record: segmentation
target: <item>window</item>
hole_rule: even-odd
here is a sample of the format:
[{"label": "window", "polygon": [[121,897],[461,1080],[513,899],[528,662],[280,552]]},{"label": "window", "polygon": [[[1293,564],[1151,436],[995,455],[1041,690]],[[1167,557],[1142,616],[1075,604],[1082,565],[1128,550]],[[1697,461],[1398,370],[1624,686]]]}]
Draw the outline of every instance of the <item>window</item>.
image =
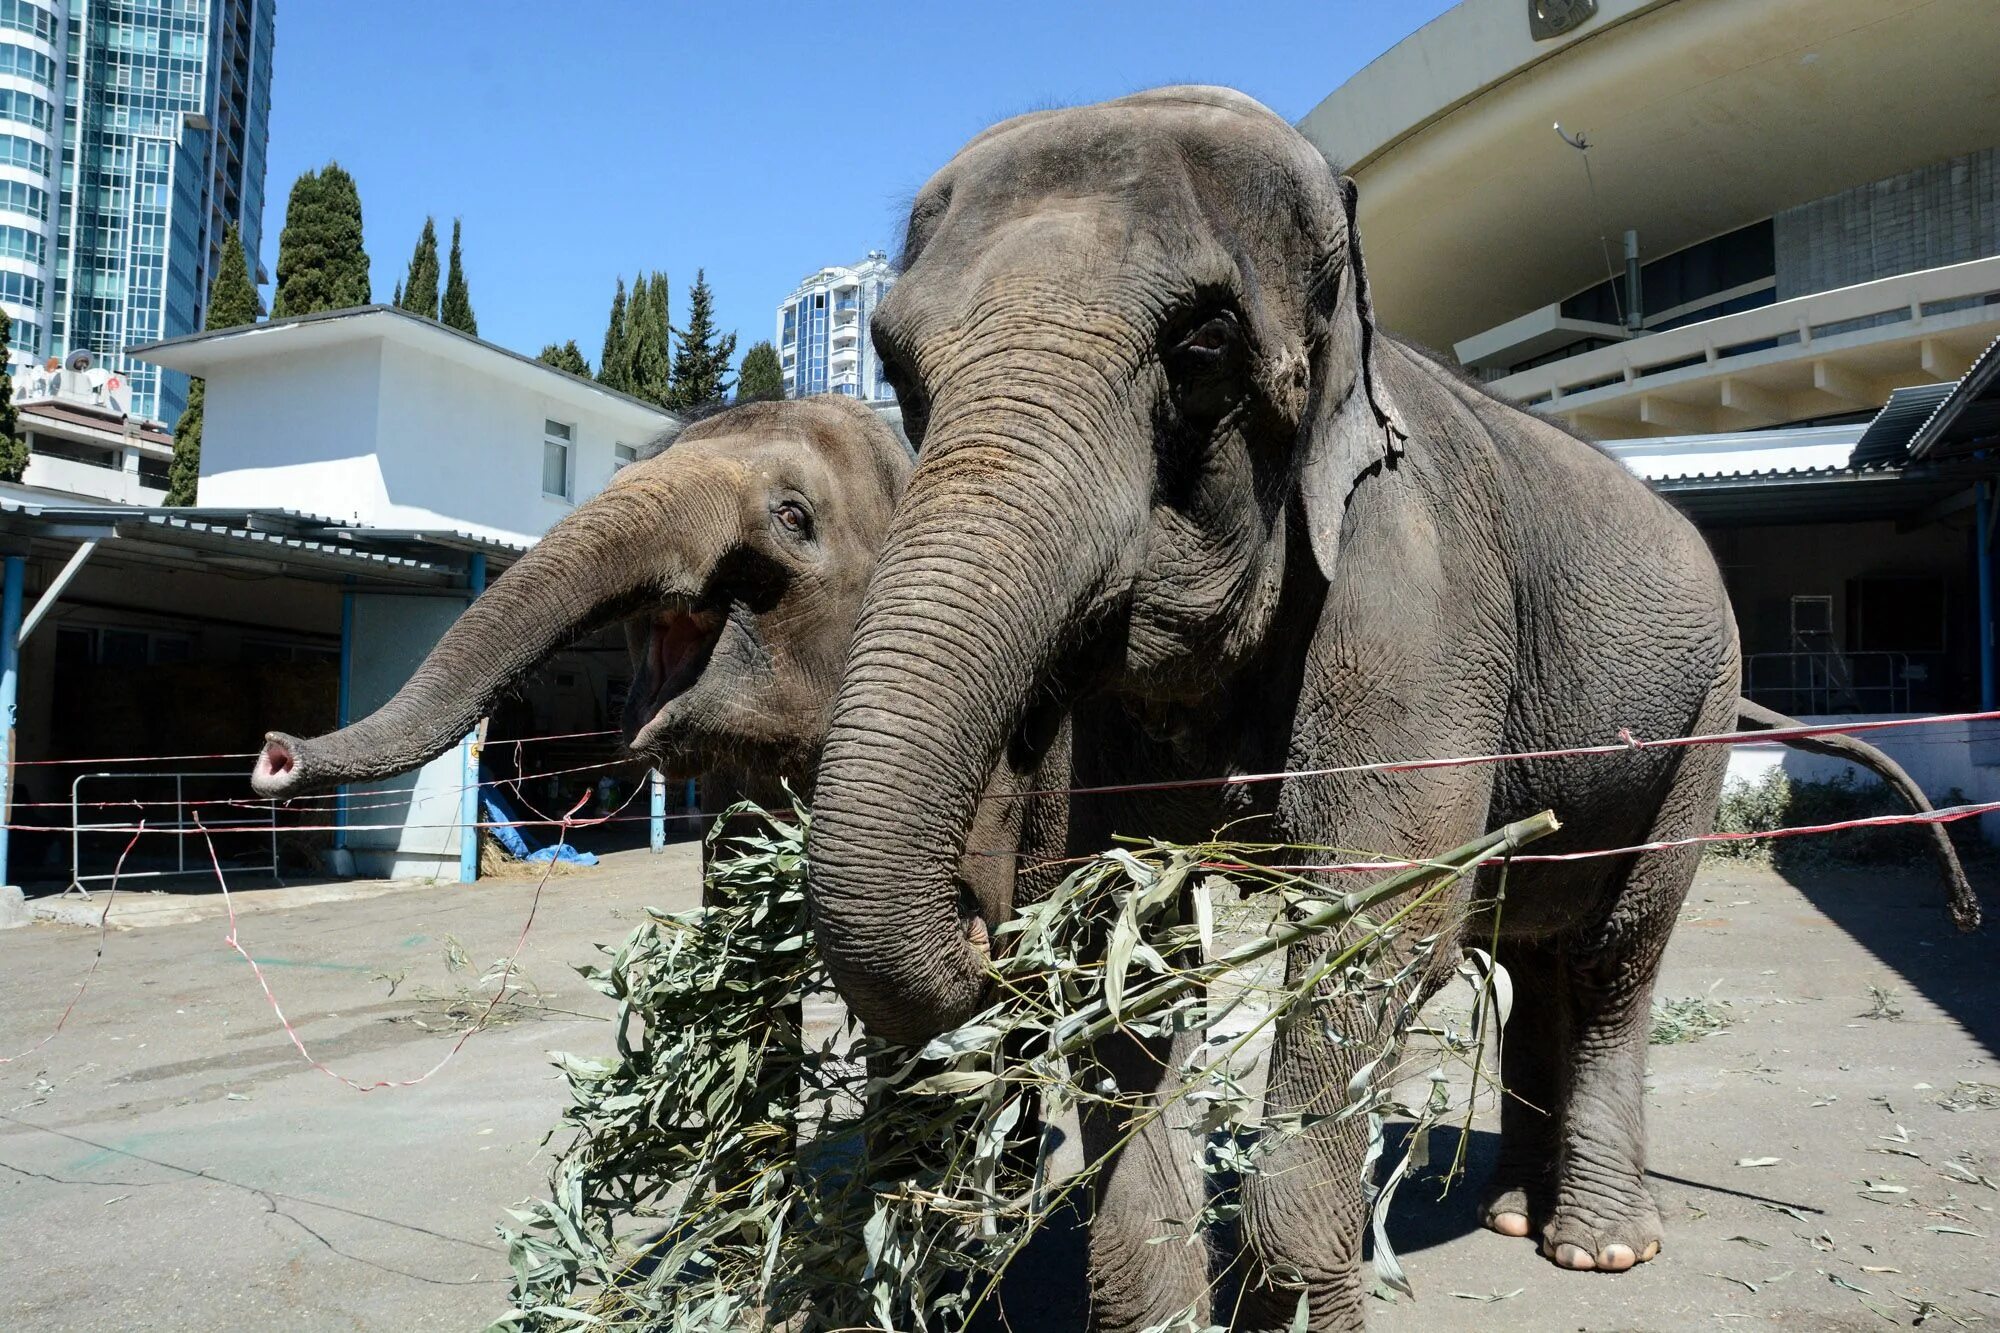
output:
[{"label": "window", "polygon": [[622,469],[637,461],[637,448],[631,445],[619,443],[614,445],[614,471]]},{"label": "window", "polygon": [[570,498],[570,456],[573,439],[573,427],[553,420],[545,420],[542,471],[542,490],[545,496],[566,500]]}]

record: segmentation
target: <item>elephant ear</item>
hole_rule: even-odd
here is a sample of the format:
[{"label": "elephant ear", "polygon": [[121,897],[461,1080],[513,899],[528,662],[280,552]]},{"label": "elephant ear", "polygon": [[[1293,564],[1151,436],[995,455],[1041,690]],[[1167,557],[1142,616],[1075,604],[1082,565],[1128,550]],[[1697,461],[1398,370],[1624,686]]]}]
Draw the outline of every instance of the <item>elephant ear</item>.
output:
[{"label": "elephant ear", "polygon": [[1395,458],[1409,432],[1384,371],[1388,341],[1375,327],[1356,224],[1356,187],[1350,177],[1340,176],[1336,183],[1344,221],[1333,241],[1336,252],[1322,257],[1318,270],[1321,282],[1333,290],[1315,293],[1314,305],[1319,314],[1310,353],[1312,386],[1303,434],[1303,452],[1299,484],[1312,547],[1321,573],[1330,581],[1335,577],[1344,515],[1350,495],[1365,474]]}]

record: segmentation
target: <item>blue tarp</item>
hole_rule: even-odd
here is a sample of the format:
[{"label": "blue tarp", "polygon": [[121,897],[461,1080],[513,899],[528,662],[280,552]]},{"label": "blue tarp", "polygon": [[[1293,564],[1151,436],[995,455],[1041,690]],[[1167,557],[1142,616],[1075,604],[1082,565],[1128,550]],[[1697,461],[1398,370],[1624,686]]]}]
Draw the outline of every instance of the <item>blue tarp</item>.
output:
[{"label": "blue tarp", "polygon": [[538,846],[526,835],[526,829],[515,826],[527,818],[506,797],[497,786],[483,782],[478,792],[483,820],[493,826],[489,830],[505,851],[516,859],[532,863],[546,862],[551,859],[583,866],[594,866],[598,860],[594,854],[579,851],[566,843]]}]

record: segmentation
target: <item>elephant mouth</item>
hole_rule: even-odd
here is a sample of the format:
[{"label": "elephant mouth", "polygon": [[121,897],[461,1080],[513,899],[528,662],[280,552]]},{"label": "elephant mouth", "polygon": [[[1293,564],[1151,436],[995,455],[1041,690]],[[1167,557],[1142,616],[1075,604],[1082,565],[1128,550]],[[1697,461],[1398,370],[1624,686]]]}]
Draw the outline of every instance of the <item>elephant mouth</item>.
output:
[{"label": "elephant mouth", "polygon": [[667,727],[664,711],[700,679],[722,634],[727,618],[724,610],[684,607],[656,612],[650,624],[646,653],[640,678],[634,682],[632,701],[626,711],[624,729],[626,744],[635,752],[646,753]]}]

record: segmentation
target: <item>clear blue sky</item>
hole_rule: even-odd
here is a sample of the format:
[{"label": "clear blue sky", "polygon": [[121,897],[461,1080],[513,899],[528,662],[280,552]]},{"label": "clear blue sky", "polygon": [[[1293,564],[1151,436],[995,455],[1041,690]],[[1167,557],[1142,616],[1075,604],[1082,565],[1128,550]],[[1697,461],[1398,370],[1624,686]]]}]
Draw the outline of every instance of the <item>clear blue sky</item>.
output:
[{"label": "clear blue sky", "polygon": [[716,291],[721,326],[739,331],[738,353],[771,336],[775,305],[811,270],[895,245],[904,201],[969,137],[998,118],[1040,106],[1097,100],[1172,81],[1233,84],[1295,121],[1358,68],[1447,7],[1443,0],[1290,0],[1256,5],[1110,2],[797,4],[683,5],[651,0],[582,0],[568,5],[491,0],[281,0],[278,13],[263,258],[273,274],[288,190],[299,173],[335,158],[358,179],[376,300],[388,301],[427,213],[464,219],[467,276],[482,336],[525,353],[573,337],[595,366],[615,277],[655,268],[669,272],[676,323],[698,266]]}]

